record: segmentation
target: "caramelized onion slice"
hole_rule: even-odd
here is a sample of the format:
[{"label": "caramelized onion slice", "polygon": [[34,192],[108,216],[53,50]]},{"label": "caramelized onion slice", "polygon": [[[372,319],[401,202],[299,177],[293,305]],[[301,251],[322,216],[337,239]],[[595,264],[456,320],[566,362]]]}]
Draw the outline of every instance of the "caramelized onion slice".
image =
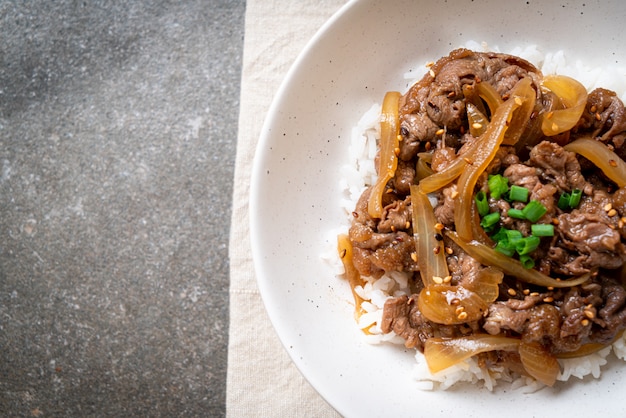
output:
[{"label": "caramelized onion slice", "polygon": [[569,352],[557,353],[555,357],[562,359],[567,359],[581,357],[589,355],[601,350],[614,343],[617,339],[622,338],[624,331],[618,332],[613,339],[605,344],[599,343],[589,343],[581,345],[577,350]]},{"label": "caramelized onion slice", "polygon": [[494,115],[497,109],[503,102],[503,100],[497,91],[494,86],[487,82],[482,81],[474,84],[474,88],[479,97],[484,100],[488,107],[491,115]]},{"label": "caramelized onion slice", "polygon": [[491,303],[495,301],[499,294],[499,285],[502,281],[504,275],[502,271],[494,267],[487,267],[477,272],[477,278],[465,287],[478,295],[487,303]]},{"label": "caramelized onion slice", "polygon": [[488,304],[477,294],[461,286],[454,286],[443,284],[436,284],[425,287],[420,293],[418,297],[418,306],[421,313],[430,321],[441,324],[449,325],[466,323],[479,320],[488,309]]},{"label": "caramelized onion slice", "polygon": [[428,197],[420,191],[418,186],[412,184],[411,189],[411,198],[413,230],[420,274],[424,286],[436,284],[433,278],[436,277],[443,278],[448,276],[449,272],[447,262],[445,255],[443,240],[438,240],[436,235],[440,233],[435,228],[436,220],[432,206]]},{"label": "caramelized onion slice", "polygon": [[509,127],[505,133],[503,144],[508,145],[515,145],[526,130],[529,125],[529,121],[535,106],[536,100],[536,93],[532,85],[532,81],[528,76],[518,82],[514,93],[516,96],[515,100],[521,101],[521,105],[514,113],[509,123]]},{"label": "caramelized onion slice", "polygon": [[425,153],[418,153],[418,160],[416,164],[416,179],[419,181],[434,174],[434,172],[430,165],[432,161],[432,153],[428,153],[424,152]]},{"label": "caramelized onion slice", "polygon": [[520,105],[513,97],[498,107],[486,131],[478,140],[480,145],[474,149],[474,151],[463,157],[468,162],[466,168],[460,175],[458,179],[458,194],[455,200],[454,220],[457,232],[462,239],[469,240],[473,238],[473,224],[475,216],[473,212],[474,202],[473,196],[476,183],[478,179],[495,156],[503,139],[513,112]]},{"label": "caramelized onion slice", "polygon": [[365,282],[361,277],[359,273],[354,266],[353,261],[353,248],[348,236],[344,234],[338,235],[338,253],[344,267],[346,279],[348,280],[355,302],[355,318],[358,322],[359,317],[365,312],[361,306],[364,300],[354,291],[357,286],[364,286]]},{"label": "caramelized onion slice", "polygon": [[560,359],[568,359],[581,357],[589,355],[599,351],[607,347],[607,345],[599,343],[589,343],[581,346],[575,351],[559,353],[555,356]]},{"label": "caramelized onion slice", "polygon": [[574,79],[563,75],[550,75],[544,77],[541,83],[542,88],[549,90],[557,96],[565,108],[549,112],[543,115],[542,126],[543,133],[547,136],[553,136],[562,133],[571,129],[577,124],[581,117],[586,104],[588,95],[585,87],[581,83]]},{"label": "caramelized onion slice", "polygon": [[559,364],[555,356],[550,353],[546,348],[537,342],[526,342],[522,341],[519,347],[519,352],[521,361],[524,368],[529,375],[547,386],[553,386],[560,371]]},{"label": "caramelized onion slice", "polygon": [[580,138],[567,144],[563,148],[568,151],[574,152],[583,156],[595,164],[607,177],[613,181],[620,187],[626,186],[626,163],[616,154],[612,151],[602,142],[589,138]]},{"label": "caramelized onion slice", "polygon": [[560,288],[576,286],[585,282],[591,277],[590,273],[585,274],[573,279],[565,280],[558,280],[550,277],[534,269],[527,269],[517,260],[507,256],[482,243],[475,240],[467,242],[463,240],[454,232],[449,231],[445,234],[467,253],[483,265],[496,267],[501,270],[506,274],[514,277],[523,282],[546,287],[550,287]]},{"label": "caramelized onion slice", "polygon": [[472,136],[478,137],[484,133],[488,127],[489,121],[486,115],[479,110],[478,107],[470,102],[466,103],[466,111],[468,118],[469,131]]},{"label": "caramelized onion slice", "polygon": [[440,172],[436,172],[429,176],[424,178],[419,181],[419,187],[422,193],[431,193],[438,190],[446,186],[459,177],[468,164],[466,159],[462,156],[458,156]]},{"label": "caramelized onion slice", "polygon": [[378,178],[375,184],[373,185],[368,203],[368,213],[373,218],[380,218],[383,211],[382,198],[388,181],[394,177],[397,166],[397,151],[399,144],[400,127],[399,118],[399,100],[402,95],[398,92],[393,91],[386,93],[383,102],[381,114],[381,132],[378,174]]},{"label": "caramelized onion slice", "polygon": [[426,341],[424,348],[424,355],[431,373],[436,373],[480,353],[497,350],[510,351],[517,351],[521,340],[514,338],[498,336],[494,336],[487,334],[475,334],[471,336],[455,338],[431,338]]}]

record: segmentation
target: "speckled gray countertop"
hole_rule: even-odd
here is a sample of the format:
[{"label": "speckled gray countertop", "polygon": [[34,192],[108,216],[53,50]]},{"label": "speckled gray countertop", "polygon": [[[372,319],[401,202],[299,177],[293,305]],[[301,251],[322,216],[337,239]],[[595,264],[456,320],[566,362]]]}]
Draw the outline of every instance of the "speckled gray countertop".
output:
[{"label": "speckled gray countertop", "polygon": [[79,1],[11,1],[0,4],[0,416],[224,416],[228,316],[228,236],[237,128],[245,1]]}]

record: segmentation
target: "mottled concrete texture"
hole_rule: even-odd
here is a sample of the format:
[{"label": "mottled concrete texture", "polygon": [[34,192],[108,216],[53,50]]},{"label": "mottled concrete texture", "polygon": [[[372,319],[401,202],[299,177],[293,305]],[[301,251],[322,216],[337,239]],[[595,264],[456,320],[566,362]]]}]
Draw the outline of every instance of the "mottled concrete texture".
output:
[{"label": "mottled concrete texture", "polygon": [[0,416],[224,416],[228,311],[228,270],[227,247],[238,112],[245,1],[41,1],[1,1],[0,17]]}]

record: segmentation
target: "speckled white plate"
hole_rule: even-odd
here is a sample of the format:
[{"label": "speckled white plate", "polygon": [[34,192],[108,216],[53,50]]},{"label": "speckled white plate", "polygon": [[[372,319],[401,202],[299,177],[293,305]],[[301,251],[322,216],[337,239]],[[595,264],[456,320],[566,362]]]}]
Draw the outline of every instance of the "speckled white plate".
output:
[{"label": "speckled white plate", "polygon": [[381,101],[385,91],[405,89],[404,72],[435,59],[470,40],[484,41],[505,51],[517,45],[535,44],[547,51],[563,50],[570,60],[581,60],[588,65],[626,65],[626,54],[622,33],[626,1],[538,1],[466,0],[460,1],[362,0],[350,2],[323,26],[299,57],[276,96],[263,129],[255,159],[251,189],[251,237],[256,274],[267,311],[285,347],[303,374],[327,401],[344,416],[454,416],[460,413],[467,417],[596,416],[626,416],[626,403],[622,402],[625,366],[613,361],[604,367],[601,379],[577,380],[528,395],[509,390],[488,391],[470,386],[444,392],[421,392],[411,377],[413,353],[397,347],[373,346],[364,343],[354,322],[350,291],[346,283],[335,278],[330,268],[320,261],[320,254],[328,248],[327,233],[344,220],[339,204],[338,168],[346,159],[351,128],[372,104]]}]

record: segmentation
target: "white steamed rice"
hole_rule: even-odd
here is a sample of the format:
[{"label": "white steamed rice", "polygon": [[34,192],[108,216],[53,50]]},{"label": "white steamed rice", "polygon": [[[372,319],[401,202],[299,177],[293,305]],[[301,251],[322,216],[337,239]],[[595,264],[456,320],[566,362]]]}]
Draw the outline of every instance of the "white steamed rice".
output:
[{"label": "white steamed rice", "polygon": [[[346,214],[345,223],[331,233],[332,237],[329,242],[334,242],[338,233],[347,233],[356,203],[366,187],[374,183],[377,178],[374,163],[379,133],[380,104],[374,104],[364,114],[353,129],[349,149],[349,161],[340,169],[341,189],[345,192],[340,203]],[[544,385],[530,378],[512,374],[506,370],[492,370],[488,372],[480,368],[473,358],[433,375],[429,371],[423,355],[416,350],[413,374],[419,388],[426,390],[444,390],[460,382],[478,383],[492,391],[499,381],[509,382],[510,388],[528,393],[541,389]],[[614,91],[626,102],[626,67],[596,68],[579,62],[569,63],[563,51],[546,52],[534,45],[505,52],[521,57],[536,65],[545,75],[552,74],[568,75],[583,83],[590,91],[597,87],[603,87]],[[377,280],[365,278],[366,284],[354,290],[366,301],[362,306],[366,312],[358,319],[358,327],[364,329],[369,328],[370,335],[362,335],[371,344],[391,343],[404,345],[404,340],[393,333],[383,334],[379,326],[385,301],[389,298],[410,294],[407,273],[393,272]],[[606,364],[610,353],[626,362],[626,336],[616,341],[612,346],[581,358],[559,360],[562,371],[558,377],[561,382],[574,377],[581,379],[589,375],[598,378],[601,373],[601,367]],[[323,258],[334,266],[336,275],[342,275],[344,271],[333,246]],[[484,43],[469,41],[464,47],[478,51],[490,51],[500,52],[497,47],[490,48]],[[405,73],[406,89],[421,77],[424,70]]]}]

